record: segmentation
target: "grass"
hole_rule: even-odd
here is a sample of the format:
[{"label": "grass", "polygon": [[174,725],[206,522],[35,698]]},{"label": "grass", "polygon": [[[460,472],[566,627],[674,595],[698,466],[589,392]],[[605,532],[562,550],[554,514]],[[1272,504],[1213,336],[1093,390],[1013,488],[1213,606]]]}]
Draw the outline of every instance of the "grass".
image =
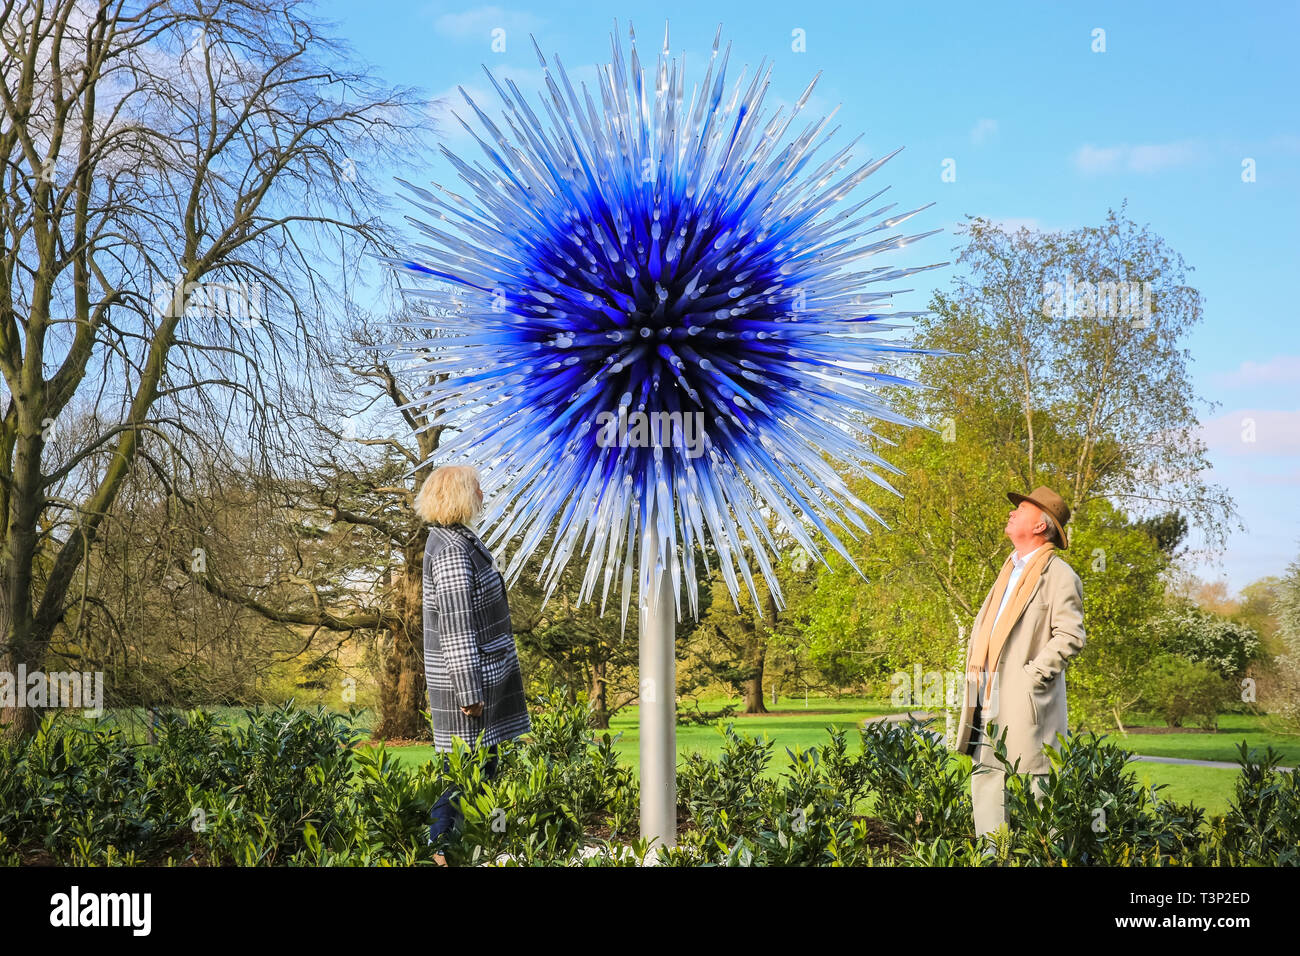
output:
[{"label": "grass", "polygon": [[[828,725],[848,730],[850,747],[858,746],[856,727],[864,718],[897,712],[888,702],[866,698],[810,697],[807,702],[802,698],[779,698],[776,705],[767,704],[775,713],[729,718],[739,733],[775,740],[768,776],[777,776],[790,764],[786,750],[825,744]],[[1261,751],[1269,745],[1282,754],[1283,765],[1300,765],[1300,738],[1268,732],[1260,715],[1223,714],[1217,732],[1204,731],[1164,734],[1110,733],[1111,740],[1135,754],[1236,762],[1236,744],[1243,740]],[[1143,784],[1167,785],[1159,794],[1180,803],[1193,802],[1213,815],[1227,812],[1238,770],[1234,769],[1156,764],[1134,761],[1129,765]],[[630,707],[611,719],[610,733],[620,735],[614,746],[621,759],[636,775],[639,771],[639,736],[636,710]],[[717,725],[678,725],[676,734],[679,757],[693,752],[714,757],[721,752],[722,738]],[[430,744],[391,747],[391,755],[401,763],[416,766],[433,759],[436,753]],[[108,712],[134,739],[143,740],[140,707],[130,711]],[[247,722],[244,707],[206,707],[237,727]],[[738,699],[700,700],[700,710],[715,711],[729,703],[740,708]],[[1126,726],[1162,726],[1151,715],[1133,714]],[[372,713],[364,710],[359,717],[358,728],[368,733]]]},{"label": "grass", "polygon": [[[1131,733],[1124,735],[1113,733],[1112,738],[1124,748],[1139,754],[1193,759],[1235,762],[1238,758],[1237,745],[1242,741],[1262,752],[1267,745],[1282,754],[1282,765],[1293,766],[1300,764],[1300,736],[1272,733],[1263,728],[1263,717],[1247,714],[1223,714],[1218,718],[1218,731],[1206,731],[1153,734]],[[1131,726],[1126,720],[1126,727],[1144,725],[1157,727],[1164,724],[1151,716],[1138,714],[1131,717]]]},{"label": "grass", "polygon": [[[854,730],[863,718],[897,712],[888,703],[864,698],[813,698],[805,709],[803,699],[779,699],[773,710],[786,713],[731,717],[737,732],[776,741],[767,775],[777,777],[790,763],[784,748],[805,748],[826,743],[828,725],[848,729],[850,747],[859,746]],[[1235,742],[1245,739],[1248,745],[1262,750],[1267,743],[1287,755],[1283,762],[1293,766],[1297,761],[1297,740],[1261,730],[1262,717],[1226,714],[1221,717],[1219,733],[1135,734],[1111,734],[1112,740],[1132,753],[1236,762]],[[1129,766],[1143,785],[1166,785],[1157,793],[1163,798],[1204,808],[1209,816],[1227,812],[1238,772],[1234,769],[1156,764],[1134,761]],[[721,752],[722,737],[715,725],[677,726],[678,757],[693,753],[715,756]],[[635,774],[639,773],[639,736],[635,709],[628,709],[611,719],[610,733],[621,734],[614,748]],[[413,745],[392,750],[395,759],[417,765],[433,758],[435,751],[429,745]],[[701,710],[720,710],[725,703],[739,704],[738,700],[701,700]]]},{"label": "grass", "polygon": [[[790,762],[784,748],[802,749],[827,742],[827,726],[834,726],[848,731],[850,747],[860,746],[856,734],[857,724],[865,718],[895,712],[887,704],[860,698],[811,698],[805,710],[803,697],[796,700],[778,699],[775,711],[805,711],[786,715],[741,715],[709,725],[678,725],[676,733],[679,759],[693,752],[714,757],[721,753],[723,738],[718,728],[731,721],[738,732],[754,737],[761,737],[765,734],[776,742],[766,776],[776,777]],[[637,711],[629,707],[611,719],[609,732],[617,737],[613,747],[621,761],[632,769],[634,776],[639,775],[639,736]],[[397,748],[391,752],[398,761],[419,765],[435,757],[432,745],[418,744]],[[701,701],[701,710],[720,710],[727,700]]]},{"label": "grass", "polygon": [[1159,797],[1179,803],[1193,803],[1205,810],[1207,816],[1224,814],[1228,811],[1239,770],[1183,765],[1167,765],[1146,763],[1135,761],[1128,764],[1128,769],[1135,773],[1143,785],[1167,785],[1165,789],[1156,791]]}]

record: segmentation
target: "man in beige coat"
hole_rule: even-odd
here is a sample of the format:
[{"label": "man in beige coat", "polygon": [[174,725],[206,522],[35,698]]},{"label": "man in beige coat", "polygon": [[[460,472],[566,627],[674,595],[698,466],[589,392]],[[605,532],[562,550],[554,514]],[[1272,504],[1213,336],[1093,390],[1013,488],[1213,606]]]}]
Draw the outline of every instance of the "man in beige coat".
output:
[{"label": "man in beige coat", "polygon": [[1068,732],[1064,669],[1086,644],[1082,620],[1082,588],[1079,576],[1055,551],[1069,547],[1065,528],[1071,512],[1059,495],[1044,486],[1026,495],[1007,493],[1013,505],[1005,530],[1015,548],[977,614],[969,642],[962,708],[954,748],[973,757],[972,793],[976,831],[979,836],[1006,824],[1005,772],[993,754],[993,742],[1006,730],[1007,759],[1013,766],[1019,758],[1019,772],[1032,774],[1036,797],[1051,767],[1043,746],[1056,746],[1056,735]]}]

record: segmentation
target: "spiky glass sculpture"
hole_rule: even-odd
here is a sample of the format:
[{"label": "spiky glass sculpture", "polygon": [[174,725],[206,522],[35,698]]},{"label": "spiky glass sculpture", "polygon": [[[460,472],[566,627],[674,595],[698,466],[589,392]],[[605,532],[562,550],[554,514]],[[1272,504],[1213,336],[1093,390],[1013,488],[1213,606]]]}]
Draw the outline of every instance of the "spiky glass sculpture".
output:
[{"label": "spiky glass sculpture", "polygon": [[[631,34],[629,71],[614,29],[611,63],[599,68],[600,111],[584,83],[579,95],[556,56],[554,74],[537,48],[545,78],[544,123],[510,79],[503,86],[483,67],[504,104],[506,132],[460,89],[487,134],[483,138],[457,116],[486,156],[486,165],[443,151],[473,193],[468,199],[437,185],[435,193],[401,181],[437,224],[410,220],[430,241],[405,258],[384,260],[401,271],[442,280],[441,287],[406,289],[437,307],[410,323],[416,336],[400,347],[433,382],[414,400],[460,431],[442,442],[433,462],[477,465],[489,503],[483,518],[489,544],[522,538],[505,573],[510,581],[549,535],[543,567],[548,596],[574,552],[587,556],[580,601],[600,590],[602,614],[612,581],[620,578],[625,626],[637,549],[654,521],[680,617],[683,576],[692,613],[698,613],[695,560],[713,549],[734,601],[739,594],[738,570],[758,606],[750,560],[756,563],[782,607],[772,559],[777,526],[819,559],[815,530],[853,564],[832,526],[869,530],[857,511],[882,519],[853,494],[822,454],[860,469],[894,492],[869,466],[899,472],[863,445],[867,418],[917,425],[889,408],[870,389],[879,383],[918,384],[879,370],[895,353],[924,351],[875,334],[893,328],[869,309],[894,294],[864,288],[933,267],[865,269],[863,261],[926,236],[877,236],[927,207],[883,219],[895,203],[867,210],[884,190],[848,205],[845,197],[894,154],[847,169],[855,140],[817,164],[813,157],[834,134],[827,117],[813,120],[783,145],[817,78],[785,117],[759,118],[771,68],[724,91],[730,46],[718,60],[719,29],[703,84],[686,94],[685,63],[669,57],[667,32],[650,89]],[[641,594],[649,592],[643,554]]]}]

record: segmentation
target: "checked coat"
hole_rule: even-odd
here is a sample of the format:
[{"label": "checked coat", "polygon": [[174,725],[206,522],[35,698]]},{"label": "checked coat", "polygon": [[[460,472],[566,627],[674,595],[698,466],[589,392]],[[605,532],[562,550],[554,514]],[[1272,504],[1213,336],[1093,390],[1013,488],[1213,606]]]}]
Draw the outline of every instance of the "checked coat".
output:
[{"label": "checked coat", "polygon": [[[496,568],[491,553],[470,528],[455,526],[431,526],[423,563],[424,658],[426,679],[436,751],[451,751],[454,736],[473,746],[481,732],[484,748],[520,736],[531,729],[503,577]],[[460,708],[481,701],[485,704],[481,717],[467,717]]]}]

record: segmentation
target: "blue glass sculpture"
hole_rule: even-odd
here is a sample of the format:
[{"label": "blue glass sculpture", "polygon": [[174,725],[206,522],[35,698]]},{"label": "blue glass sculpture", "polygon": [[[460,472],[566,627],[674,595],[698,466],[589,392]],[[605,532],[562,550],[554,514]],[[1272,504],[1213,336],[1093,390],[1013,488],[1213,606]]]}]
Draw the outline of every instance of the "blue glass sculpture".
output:
[{"label": "blue glass sculpture", "polygon": [[687,93],[684,62],[669,57],[667,32],[650,87],[631,34],[628,69],[615,25],[611,63],[600,66],[598,90],[575,90],[557,56],[553,71],[537,48],[544,75],[543,120],[508,78],[504,86],[483,67],[504,105],[504,129],[460,89],[486,135],[456,117],[481,147],[483,159],[471,162],[442,149],[472,195],[402,183],[433,222],[409,219],[429,240],[406,257],[383,260],[401,272],[441,281],[403,290],[435,306],[408,323],[413,335],[397,349],[429,382],[412,400],[458,430],[443,440],[433,464],[468,463],[478,466],[489,501],[483,518],[488,544],[519,540],[505,574],[511,581],[552,531],[542,566],[548,596],[575,553],[587,556],[580,601],[600,590],[602,614],[613,583],[620,582],[625,626],[636,555],[649,522],[655,521],[680,618],[683,577],[692,614],[698,614],[695,558],[714,554],[734,601],[742,578],[759,607],[751,561],[766,578],[779,608],[783,603],[773,564],[776,526],[821,559],[816,533],[853,564],[838,534],[869,531],[859,512],[885,523],[849,490],[824,453],[896,492],[871,466],[900,473],[863,444],[868,418],[915,425],[870,390],[881,383],[919,384],[880,370],[899,354],[927,351],[876,334],[896,327],[873,312],[894,294],[868,288],[946,263],[915,268],[865,267],[866,260],[928,235],[882,235],[925,208],[888,216],[895,203],[870,208],[885,189],[849,204],[849,194],[894,154],[850,166],[852,142],[818,162],[813,157],[833,136],[828,117],[811,119],[786,142],[817,78],[787,114],[760,118],[771,68],[724,91],[730,47],[719,57],[720,27],[703,83]]}]

